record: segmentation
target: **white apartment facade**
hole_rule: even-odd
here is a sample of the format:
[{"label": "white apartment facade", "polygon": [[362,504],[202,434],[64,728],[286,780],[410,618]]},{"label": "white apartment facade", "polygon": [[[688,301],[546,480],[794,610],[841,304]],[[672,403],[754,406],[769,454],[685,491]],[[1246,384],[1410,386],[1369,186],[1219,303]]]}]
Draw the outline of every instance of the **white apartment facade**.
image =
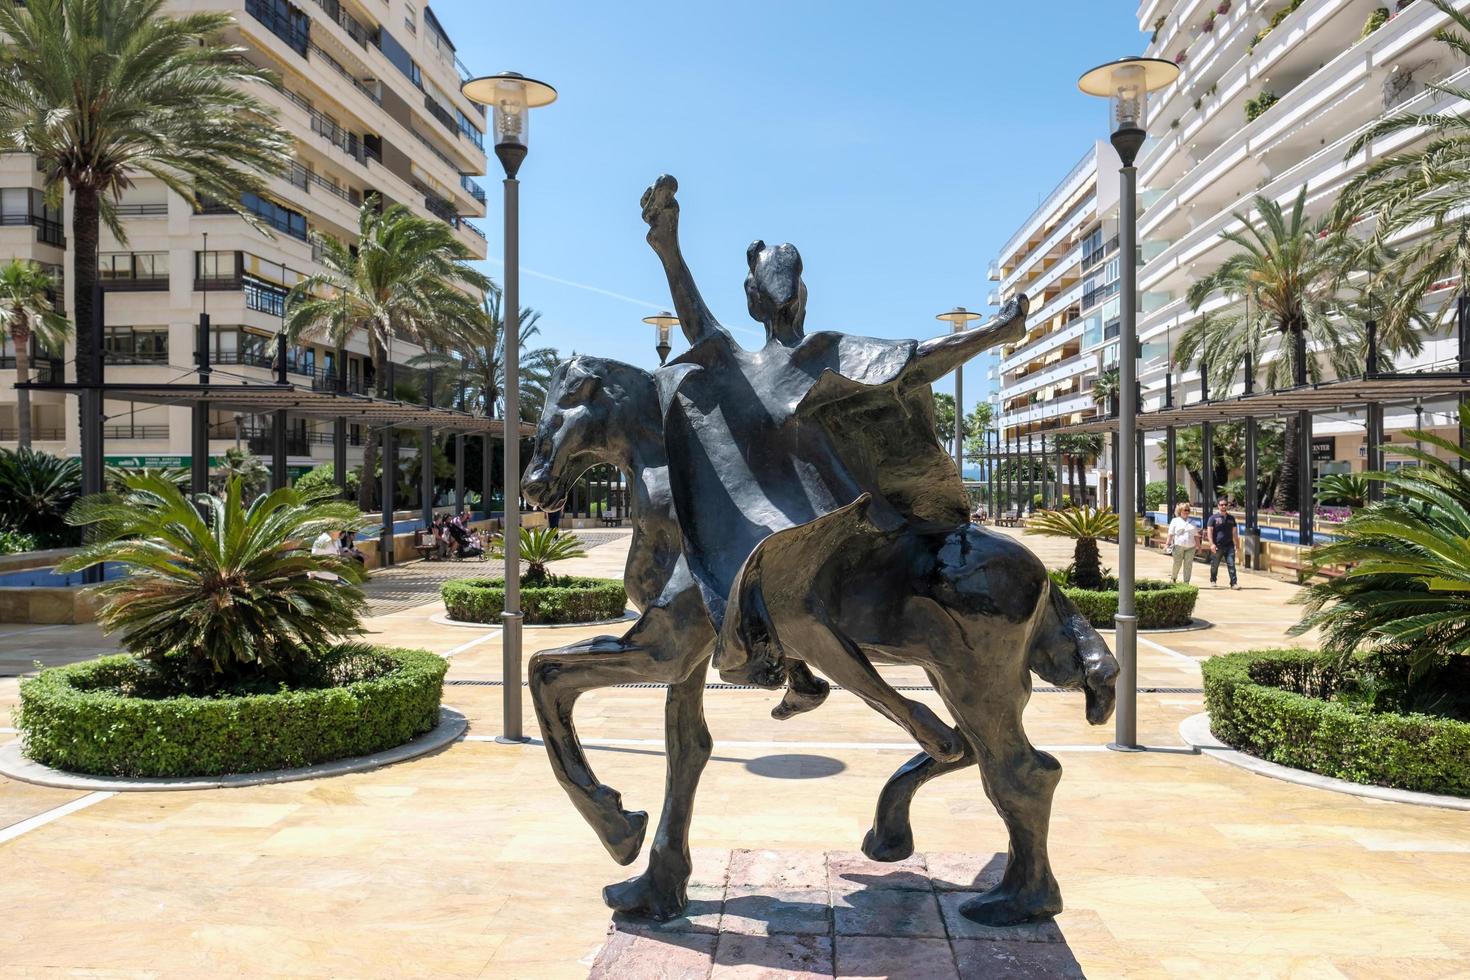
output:
[{"label": "white apartment facade", "polygon": [[[168,11],[224,10],[236,19],[227,37],[246,50],[247,59],[278,74],[281,88],[258,87],[295,141],[295,161],[286,174],[270,179],[264,192],[241,200],[273,233],[264,234],[221,205],[198,211],[154,179],[140,179],[120,203],[127,244],[102,231],[100,270],[105,292],[105,369],[108,383],[194,381],[197,323],[206,309],[211,319],[211,363],[217,381],[269,380],[288,287],[320,268],[310,238],[317,232],[350,243],[356,238],[359,205],[369,194],[450,223],[477,260],[486,257],[485,235],[467,219],[485,215],[485,193],[471,177],[485,173],[484,114],[458,91],[463,75],[449,38],[429,7],[413,0],[173,0]],[[73,253],[66,243],[71,212],[45,208],[33,157],[13,154],[0,157],[0,259],[30,258],[69,281]],[[106,461],[121,465],[185,466],[190,460],[190,409],[109,400],[103,411]],[[34,448],[76,456],[80,437],[74,401],[62,395],[35,391],[31,399]],[[210,416],[211,457],[237,444],[268,456],[270,420],[214,411]],[[288,417],[288,462],[294,473],[333,459],[331,423]],[[299,385],[332,385],[336,352],[309,343],[287,352],[288,380]],[[372,368],[365,340],[355,340],[345,350],[349,388],[371,392]],[[32,351],[34,380],[72,380],[70,344],[65,352]],[[8,382],[0,383],[0,446],[16,444],[16,395]],[[412,375],[403,365],[422,349],[400,340],[390,354],[401,380]],[[349,466],[361,463],[362,431],[349,430]],[[0,373],[14,370],[14,349],[0,349]],[[70,301],[64,284],[56,299]]]},{"label": "white apartment facade", "polygon": [[[1181,79],[1151,102],[1148,125],[1150,138],[1139,158],[1139,300],[1140,380],[1145,411],[1163,408],[1169,386],[1176,406],[1201,398],[1199,372],[1169,367],[1179,335],[1200,317],[1228,302],[1217,297],[1195,312],[1184,299],[1190,285],[1224,261],[1234,247],[1219,238],[1222,232],[1241,228],[1235,212],[1250,212],[1256,194],[1287,204],[1307,185],[1309,211],[1315,217],[1331,209],[1342,186],[1374,160],[1409,146],[1423,135],[1413,131],[1375,141],[1349,160],[1344,155],[1358,134],[1377,119],[1408,110],[1465,112],[1470,106],[1427,89],[1426,83],[1450,79],[1462,83],[1468,67],[1432,36],[1449,19],[1426,0],[1145,0],[1136,8],[1140,30],[1155,32],[1144,54],[1180,63]],[[1366,460],[1363,412],[1346,409],[1314,418],[1314,462],[1319,473],[1363,470]],[[1450,404],[1390,405],[1384,418],[1387,431],[1449,425]],[[1449,365],[1457,351],[1454,337],[1427,338],[1422,356],[1396,361],[1398,371]],[[1115,330],[1089,360],[1077,359],[1078,371],[1098,371],[1117,360]],[[1163,479],[1161,433],[1147,434],[1145,456],[1149,480]],[[1001,405],[1020,392],[1009,375],[1001,374]],[[1116,193],[1111,212],[1099,207],[1099,224],[1116,227]],[[1098,179],[1100,186],[1117,184],[1115,160]],[[1243,379],[1227,391],[1210,391],[1211,398],[1242,392]],[[1000,425],[1028,422],[1005,412]],[[1018,288],[1001,279],[1004,295]],[[1374,12],[1386,4],[1388,19]]]}]

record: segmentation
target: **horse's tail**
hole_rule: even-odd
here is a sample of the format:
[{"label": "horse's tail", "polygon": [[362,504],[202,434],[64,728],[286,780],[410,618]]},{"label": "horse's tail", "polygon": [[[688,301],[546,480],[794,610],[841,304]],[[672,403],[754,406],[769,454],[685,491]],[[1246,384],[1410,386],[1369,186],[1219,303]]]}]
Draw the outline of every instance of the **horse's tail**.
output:
[{"label": "horse's tail", "polygon": [[1060,687],[1083,690],[1086,697],[1086,715],[1090,724],[1099,725],[1108,720],[1114,708],[1116,679],[1120,668],[1103,639],[1064,592],[1053,583],[1048,582],[1046,602],[1030,644],[1028,666],[1043,679]]}]

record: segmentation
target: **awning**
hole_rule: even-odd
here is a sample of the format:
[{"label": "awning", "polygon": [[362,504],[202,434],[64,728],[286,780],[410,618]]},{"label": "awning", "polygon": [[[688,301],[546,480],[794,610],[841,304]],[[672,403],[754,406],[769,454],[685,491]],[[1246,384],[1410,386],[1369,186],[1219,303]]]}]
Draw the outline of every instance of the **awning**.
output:
[{"label": "awning", "polygon": [[[1342,410],[1370,404],[1401,403],[1447,397],[1470,400],[1470,375],[1454,372],[1425,372],[1408,374],[1378,375],[1334,380],[1286,389],[1259,392],[1197,402],[1149,412],[1140,412],[1136,417],[1138,431],[1148,431],[1210,423],[1238,421],[1247,418],[1275,417],[1299,411],[1317,412]],[[1117,431],[1119,418],[1110,416],[1036,432],[1031,435],[1056,435]]]},{"label": "awning", "polygon": [[[425,406],[351,393],[343,393],[270,383],[239,384],[157,383],[152,384],[106,383],[94,387],[69,383],[32,383],[15,387],[31,391],[76,394],[88,387],[100,388],[104,398],[186,408],[203,401],[212,409],[262,415],[283,409],[294,415],[325,419],[345,418],[351,423],[379,427],[429,428],[466,433],[500,435],[505,431],[502,420],[473,415],[453,409]],[[519,429],[522,437],[534,436],[536,426],[522,422]]]}]

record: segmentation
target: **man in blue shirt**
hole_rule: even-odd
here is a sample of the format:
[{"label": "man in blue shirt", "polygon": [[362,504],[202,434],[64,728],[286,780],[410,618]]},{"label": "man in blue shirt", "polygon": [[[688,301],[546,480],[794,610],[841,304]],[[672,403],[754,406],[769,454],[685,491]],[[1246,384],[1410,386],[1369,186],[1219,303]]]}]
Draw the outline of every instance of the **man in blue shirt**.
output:
[{"label": "man in blue shirt", "polygon": [[1217,511],[1209,516],[1205,526],[1207,546],[1210,551],[1210,584],[1216,588],[1219,565],[1223,558],[1228,570],[1230,588],[1239,589],[1236,566],[1236,554],[1241,549],[1237,521],[1228,511],[1228,500],[1222,497],[1218,502]]}]

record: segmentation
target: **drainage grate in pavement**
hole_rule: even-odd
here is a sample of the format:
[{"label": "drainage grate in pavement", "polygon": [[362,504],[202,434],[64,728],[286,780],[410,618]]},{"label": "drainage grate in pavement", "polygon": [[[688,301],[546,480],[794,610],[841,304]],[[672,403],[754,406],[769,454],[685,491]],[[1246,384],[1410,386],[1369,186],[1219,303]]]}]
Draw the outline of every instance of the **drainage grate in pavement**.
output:
[{"label": "drainage grate in pavement", "polygon": [[[1203,688],[1180,688],[1138,687],[1136,693],[1161,694],[1203,694]],[[443,682],[446,686],[504,686],[500,679],[448,679]],[[712,682],[705,685],[705,690],[746,691],[767,690],[751,685],[738,685],[720,682]],[[668,684],[649,682],[611,685],[611,687],[621,689],[666,689]],[[909,685],[895,685],[894,690],[908,692],[933,692],[933,686]],[[1077,690],[1046,686],[1032,688],[1034,693],[1081,693]],[[834,684],[831,689],[841,691],[842,687]],[[527,686],[527,682],[523,681],[521,686]]]}]

